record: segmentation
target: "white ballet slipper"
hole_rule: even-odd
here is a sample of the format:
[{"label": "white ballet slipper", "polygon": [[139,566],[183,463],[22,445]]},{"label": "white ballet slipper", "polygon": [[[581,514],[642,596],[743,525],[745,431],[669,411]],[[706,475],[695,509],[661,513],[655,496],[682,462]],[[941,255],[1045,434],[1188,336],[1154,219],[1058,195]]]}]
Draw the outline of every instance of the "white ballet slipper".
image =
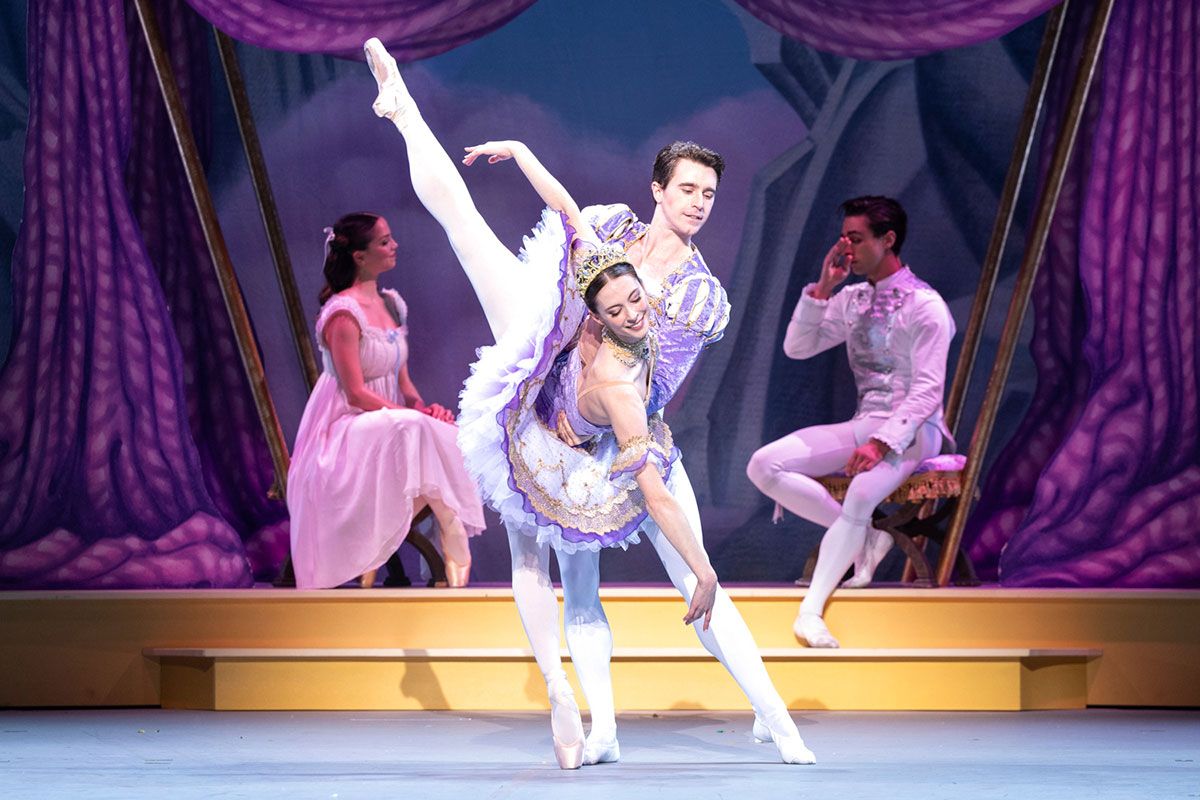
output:
[{"label": "white ballet slipper", "polygon": [[839,642],[830,632],[821,616],[816,614],[800,613],[794,622],[793,631],[797,638],[805,641],[810,648],[840,648]]},{"label": "white ballet slipper", "polygon": [[868,536],[859,557],[855,562],[855,570],[853,576],[841,583],[841,588],[863,588],[871,584],[875,571],[894,544],[892,536],[885,531],[880,531],[872,526],[867,529]]},{"label": "white ballet slipper", "polygon": [[787,737],[778,737],[774,740],[781,759],[785,764],[810,765],[816,763],[815,755],[804,743],[802,737],[798,735]]},{"label": "white ballet slipper", "polygon": [[770,729],[762,719],[756,715],[752,727],[752,736],[757,743],[763,743],[772,742],[773,738],[771,734]]},{"label": "white ballet slipper", "polygon": [[572,689],[564,681],[549,691],[553,745],[557,762],[562,769],[577,769],[582,766],[584,753],[584,735],[581,716]]},{"label": "white ballet slipper", "polygon": [[816,763],[815,755],[807,748],[799,734],[784,736],[777,736],[762,718],[756,715],[752,730],[752,734],[757,742],[762,743],[771,742],[775,744],[783,763],[804,765]]},{"label": "white ballet slipper", "polygon": [[611,763],[619,761],[620,757],[619,744],[615,734],[602,735],[588,735],[584,748],[583,761],[584,765],[593,765],[603,763]]}]

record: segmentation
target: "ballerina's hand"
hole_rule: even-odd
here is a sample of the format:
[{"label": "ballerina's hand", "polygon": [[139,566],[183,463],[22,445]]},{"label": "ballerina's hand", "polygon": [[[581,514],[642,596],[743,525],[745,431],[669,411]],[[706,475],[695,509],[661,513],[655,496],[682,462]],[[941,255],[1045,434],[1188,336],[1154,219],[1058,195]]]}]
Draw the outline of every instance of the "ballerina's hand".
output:
[{"label": "ballerina's hand", "polygon": [[709,578],[700,580],[693,594],[692,600],[687,613],[683,619],[684,624],[691,624],[699,619],[703,618],[702,630],[707,630],[710,626],[718,583],[715,573]]},{"label": "ballerina's hand", "polygon": [[514,157],[514,151],[518,143],[510,141],[493,141],[471,147],[464,147],[466,153],[463,158],[463,165],[471,166],[478,157],[486,155],[489,164],[495,164]]},{"label": "ballerina's hand", "polygon": [[452,424],[454,424],[455,420],[453,412],[437,403],[433,403],[418,409],[423,413],[427,414],[435,419]]},{"label": "ballerina's hand", "polygon": [[555,432],[560,441],[572,447],[578,446],[584,443],[586,440],[578,436],[574,431],[564,410],[560,410],[556,420],[556,425]]}]

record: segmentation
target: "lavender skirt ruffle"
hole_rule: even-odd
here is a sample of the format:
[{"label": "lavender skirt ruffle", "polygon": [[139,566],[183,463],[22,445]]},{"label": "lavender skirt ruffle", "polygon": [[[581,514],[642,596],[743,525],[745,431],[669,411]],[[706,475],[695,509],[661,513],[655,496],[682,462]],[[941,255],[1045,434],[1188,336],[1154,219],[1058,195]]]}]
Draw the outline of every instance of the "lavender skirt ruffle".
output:
[{"label": "lavender skirt ruffle", "polygon": [[[639,541],[638,531],[647,518],[645,501],[631,472],[608,477],[619,450],[611,431],[594,438],[584,447],[568,447],[535,412],[537,398],[560,353],[571,344],[587,312],[569,269],[569,248],[574,232],[561,215],[546,209],[539,224],[525,241],[521,256],[524,271],[514,277],[526,291],[532,309],[522,322],[513,324],[495,345],[481,349],[461,392],[458,441],[468,470],[478,483],[483,500],[496,510],[506,525],[564,552],[618,546],[625,548]],[[667,427],[656,414],[650,421],[650,434],[667,459],[652,458],[667,480],[678,455]]]}]

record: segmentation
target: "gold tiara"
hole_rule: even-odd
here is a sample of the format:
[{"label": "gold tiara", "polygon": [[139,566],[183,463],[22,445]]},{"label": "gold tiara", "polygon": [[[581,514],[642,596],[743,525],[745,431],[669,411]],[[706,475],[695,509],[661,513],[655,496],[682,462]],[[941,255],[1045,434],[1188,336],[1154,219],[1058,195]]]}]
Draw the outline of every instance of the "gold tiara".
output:
[{"label": "gold tiara", "polygon": [[578,251],[576,257],[575,276],[578,289],[581,295],[586,293],[588,287],[600,273],[617,263],[628,262],[624,249],[618,244],[604,244],[597,247],[587,245],[585,250]]}]

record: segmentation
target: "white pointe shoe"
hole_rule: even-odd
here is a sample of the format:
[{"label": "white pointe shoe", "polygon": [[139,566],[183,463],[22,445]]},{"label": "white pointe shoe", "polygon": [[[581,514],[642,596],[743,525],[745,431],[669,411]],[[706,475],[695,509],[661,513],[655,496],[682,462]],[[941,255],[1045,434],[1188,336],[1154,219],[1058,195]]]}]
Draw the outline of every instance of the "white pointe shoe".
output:
[{"label": "white pointe shoe", "polygon": [[756,715],[753,725],[752,734],[756,741],[760,743],[773,742],[776,746],[782,761],[789,764],[816,764],[815,755],[805,745],[802,738],[798,735],[776,737],[766,722]]},{"label": "white pointe shoe", "polygon": [[601,737],[592,735],[588,736],[584,747],[583,764],[588,765],[617,762],[620,758],[619,744],[615,734]]},{"label": "white pointe shoe", "polygon": [[874,573],[894,544],[891,534],[869,526],[867,540],[860,556],[855,563],[855,570],[853,576],[842,583],[841,588],[864,588],[872,583]]},{"label": "white pointe shoe", "polygon": [[830,632],[821,616],[816,614],[800,613],[794,622],[793,629],[796,637],[806,642],[810,648],[840,648],[839,642]]},{"label": "white pointe shoe", "polygon": [[577,769],[582,766],[584,751],[584,735],[581,717],[573,692],[569,686],[563,685],[550,692],[551,720],[553,743],[556,759],[561,769]]},{"label": "white pointe shoe", "polygon": [[366,60],[378,86],[378,95],[372,107],[377,116],[400,122],[408,110],[415,107],[411,97],[401,77],[397,63],[378,38],[372,37],[363,44]]}]

